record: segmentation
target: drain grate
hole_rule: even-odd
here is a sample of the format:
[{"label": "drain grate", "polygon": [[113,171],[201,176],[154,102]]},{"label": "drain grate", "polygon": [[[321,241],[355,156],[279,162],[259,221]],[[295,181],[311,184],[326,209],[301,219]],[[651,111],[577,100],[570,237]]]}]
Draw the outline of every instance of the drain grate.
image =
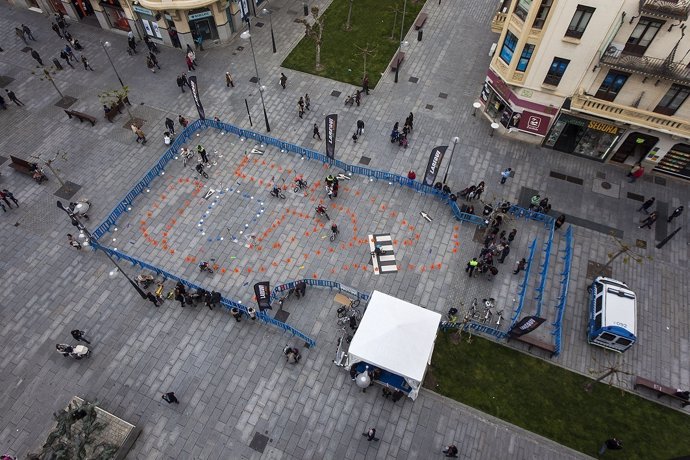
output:
[{"label": "drain grate", "polygon": [[424,107],[428,110],[433,110],[434,106],[430,104],[428,104]]},{"label": "drain grate", "polygon": [[70,199],[80,190],[82,186],[71,182],[67,180],[64,185],[59,188],[54,194],[56,196],[66,200]]},{"label": "drain grate", "polygon": [[439,93],[439,96],[438,97],[442,99],[447,99],[448,95],[447,93]]},{"label": "drain grate", "polygon": [[644,196],[635,193],[629,192],[627,194],[627,198],[637,201],[642,202],[644,201]]},{"label": "drain grate", "polygon": [[284,310],[281,309],[276,312],[274,319],[275,319],[282,322],[286,322],[290,314],[290,313]]},{"label": "drain grate", "polygon": [[410,77],[408,81],[414,83],[418,83],[419,79],[420,78],[414,77]]},{"label": "drain grate", "polygon": [[269,439],[268,437],[260,433],[256,432],[249,446],[251,448],[259,453],[263,453],[268,443]]},{"label": "drain grate", "polygon": [[[554,171],[550,171],[549,176],[555,178],[579,185],[583,185],[584,182],[583,179],[577,177],[571,176],[561,173]],[[597,177],[601,178],[598,173]]]},{"label": "drain grate", "polygon": [[0,87],[4,88],[12,82],[14,81],[14,78],[7,76],[2,75],[1,77],[0,75]]},{"label": "drain grate", "polygon": [[257,22],[256,24],[255,22],[255,26],[259,28],[263,27],[264,25],[265,24],[261,22]]},{"label": "drain grate", "polygon": [[362,156],[359,161],[359,163],[365,165],[369,165],[371,158],[364,156]]},{"label": "drain grate", "polygon": [[77,99],[70,96],[65,96],[55,103],[55,106],[62,107],[60,108],[66,109],[70,107],[72,105],[77,101]]},{"label": "drain grate", "polygon": [[339,97],[342,93],[339,91],[335,90],[331,92],[331,96],[335,97]]}]

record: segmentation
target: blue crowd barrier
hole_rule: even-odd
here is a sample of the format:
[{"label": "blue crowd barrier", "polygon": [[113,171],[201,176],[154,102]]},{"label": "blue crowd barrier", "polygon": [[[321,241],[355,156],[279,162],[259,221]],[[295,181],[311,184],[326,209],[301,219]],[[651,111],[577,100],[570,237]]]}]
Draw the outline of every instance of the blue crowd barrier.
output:
[{"label": "blue crowd barrier", "polygon": [[338,290],[354,296],[361,301],[367,302],[371,298],[369,294],[361,292],[351,287],[335,281],[313,278],[306,278],[292,281],[275,286],[272,290],[270,298],[271,303],[280,298],[280,294],[291,289],[294,289],[298,282],[303,282],[307,285],[314,287],[323,287]]},{"label": "blue crowd barrier", "polygon": [[537,305],[536,316],[540,318],[543,301],[543,295],[547,279],[548,270],[550,262],[550,254],[553,240],[554,226],[552,222],[550,230],[549,236],[545,244],[543,262],[540,273],[540,280],[538,285],[535,289],[537,294],[535,298]]},{"label": "blue crowd barrier", "polygon": [[552,333],[555,337],[555,347],[554,356],[560,355],[562,344],[562,324],[563,316],[566,306],[569,285],[570,273],[571,268],[574,243],[572,227],[570,225],[565,234],[565,238],[566,246],[564,250],[563,261],[564,268],[561,274],[561,287],[557,305],[556,304],[557,314],[556,321],[552,323],[553,329]]},{"label": "blue crowd barrier", "polygon": [[522,312],[524,305],[528,284],[529,277],[535,252],[537,241],[535,237],[529,247],[530,251],[529,256],[527,260],[525,272],[523,279],[518,288],[519,289],[518,294],[519,299],[518,306],[515,311],[511,319],[510,330],[516,324]]}]

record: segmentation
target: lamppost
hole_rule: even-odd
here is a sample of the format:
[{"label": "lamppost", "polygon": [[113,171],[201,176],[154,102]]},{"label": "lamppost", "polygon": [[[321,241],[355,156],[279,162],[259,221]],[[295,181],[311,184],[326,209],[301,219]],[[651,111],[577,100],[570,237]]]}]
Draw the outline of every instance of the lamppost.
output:
[{"label": "lamppost", "polygon": [[477,102],[474,102],[473,105],[473,109],[472,116],[475,117],[476,117],[476,110],[480,108],[481,107],[481,103]]},{"label": "lamppost", "polygon": [[445,174],[443,180],[443,184],[445,187],[447,179],[447,178],[452,160],[453,158],[454,151],[456,146],[459,141],[459,136],[458,138],[457,136],[452,139],[453,145],[452,149],[447,166]]},{"label": "lamppost", "polygon": [[111,46],[110,42],[100,40],[100,43],[113,69],[122,87],[124,88],[125,86],[112,60],[110,56],[107,48]]},{"label": "lamppost", "polygon": [[245,31],[240,34],[240,38],[249,40],[254,63],[257,81],[257,84],[259,88],[260,94],[263,110],[267,132],[271,131],[267,115],[263,93],[265,87],[261,86],[261,80],[259,74],[257,63],[253,47],[253,43],[249,31]]},{"label": "lamppost", "polygon": [[273,29],[272,24],[272,12],[265,8],[262,11],[263,15],[268,14],[269,16],[270,27],[272,42],[273,51],[274,55],[277,52]]},{"label": "lamppost", "polygon": [[[404,0],[404,3],[401,24],[400,34],[399,49],[398,54],[402,53],[403,37],[404,25],[404,21],[406,10],[406,1],[408,0]],[[398,78],[399,68],[401,63],[399,59],[396,65],[396,72],[394,80],[396,84],[398,82]]]},{"label": "lamppost", "polygon": [[499,128],[500,125],[498,123],[494,122],[489,126],[491,126],[490,137],[493,137],[495,130]]},{"label": "lamppost", "polygon": [[[66,213],[70,217],[72,225],[78,228],[86,237],[87,242],[91,241],[92,237],[91,233],[86,228],[79,220],[77,215],[72,212],[69,208],[64,207],[61,201],[57,200],[57,207]],[[119,265],[107,251],[104,251],[106,255],[119,271],[122,272],[125,277],[143,299],[147,299],[146,293],[123,271]]]}]

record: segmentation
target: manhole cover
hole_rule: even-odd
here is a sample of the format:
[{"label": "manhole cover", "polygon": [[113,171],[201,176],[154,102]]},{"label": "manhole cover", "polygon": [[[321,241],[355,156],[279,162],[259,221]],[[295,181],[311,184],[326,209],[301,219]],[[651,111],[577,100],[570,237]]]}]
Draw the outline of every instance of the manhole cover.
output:
[{"label": "manhole cover", "polygon": [[274,319],[275,319],[282,322],[286,322],[290,314],[290,313],[282,309],[277,311],[274,317]]},{"label": "manhole cover", "polygon": [[424,107],[428,110],[432,110],[434,106],[430,104],[428,104]]},{"label": "manhole cover", "polygon": [[70,96],[66,96],[56,102],[55,105],[64,109],[67,109],[77,101],[77,99]]},{"label": "manhole cover", "polygon": [[414,77],[410,77],[408,81],[414,83],[418,83],[419,79],[420,78]]},{"label": "manhole cover", "polygon": [[369,165],[371,158],[364,156],[362,156],[359,161],[359,163],[365,165]]},{"label": "manhole cover", "polygon": [[145,119],[141,119],[141,118],[136,117],[129,120],[123,125],[123,129],[131,129],[131,125],[133,124],[140,128],[142,128],[146,121]]},{"label": "manhole cover", "polygon": [[69,181],[66,181],[63,186],[62,186],[53,194],[56,196],[66,200],[70,199],[81,189],[81,185],[76,184]]},{"label": "manhole cover", "polygon": [[269,439],[268,437],[260,433],[256,432],[249,446],[254,450],[260,453],[263,453],[268,443]]},{"label": "manhole cover", "polygon": [[447,93],[439,93],[439,96],[438,97],[442,99],[447,99],[448,95]]},{"label": "manhole cover", "polygon": [[331,96],[335,97],[339,97],[342,93],[339,91],[335,90],[331,92]]},{"label": "manhole cover", "polygon": [[602,189],[608,190],[612,188],[611,184],[607,182],[603,182],[600,184]]}]

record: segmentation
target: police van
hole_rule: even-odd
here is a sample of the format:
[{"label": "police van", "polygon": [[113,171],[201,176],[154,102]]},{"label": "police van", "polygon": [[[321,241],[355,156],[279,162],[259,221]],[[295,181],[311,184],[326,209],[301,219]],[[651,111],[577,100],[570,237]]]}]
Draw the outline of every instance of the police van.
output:
[{"label": "police van", "polygon": [[597,277],[588,289],[590,293],[590,306],[588,330],[588,343],[618,352],[623,352],[630,348],[636,341],[636,295],[624,282],[604,277]]}]

